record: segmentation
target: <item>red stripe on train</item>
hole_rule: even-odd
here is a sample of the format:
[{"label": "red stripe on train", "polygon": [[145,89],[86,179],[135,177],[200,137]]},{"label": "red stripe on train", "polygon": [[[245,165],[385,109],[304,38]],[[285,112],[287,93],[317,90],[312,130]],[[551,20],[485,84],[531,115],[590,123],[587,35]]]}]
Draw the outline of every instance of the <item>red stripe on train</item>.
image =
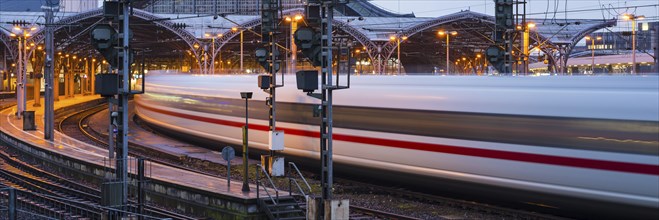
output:
[{"label": "red stripe on train", "polygon": [[[535,154],[504,151],[472,148],[437,144],[414,142],[357,136],[341,134],[333,134],[334,140],[399,148],[443,153],[470,156],[518,161],[585,168],[653,175],[659,175],[659,166],[643,164],[598,160],[567,157]],[[155,108],[138,103],[140,107],[156,112],[177,117],[210,123],[236,127],[242,127],[245,123],[192,115]],[[316,138],[319,137],[320,133],[298,129],[284,128],[279,127],[278,130],[283,130],[286,134]],[[250,130],[268,131],[270,127],[261,125],[250,125]]]}]

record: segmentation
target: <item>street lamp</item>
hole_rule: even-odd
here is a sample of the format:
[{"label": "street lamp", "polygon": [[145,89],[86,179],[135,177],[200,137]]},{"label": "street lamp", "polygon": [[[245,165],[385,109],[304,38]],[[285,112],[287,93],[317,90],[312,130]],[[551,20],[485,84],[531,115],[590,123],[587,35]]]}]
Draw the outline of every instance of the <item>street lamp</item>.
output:
[{"label": "street lamp", "polygon": [[645,19],[645,16],[641,15],[638,16],[633,14],[626,14],[622,16],[624,20],[631,20],[632,24],[632,74],[637,74],[636,65],[636,21]]},{"label": "street lamp", "polygon": [[474,66],[475,65],[477,69],[477,75],[481,75],[483,72],[482,62],[480,58],[483,56],[479,53],[477,54],[476,55],[475,62]]},{"label": "street lamp", "polygon": [[244,192],[248,192],[250,191],[248,183],[248,117],[248,100],[252,98],[252,92],[241,92],[241,98],[246,100],[245,101],[245,125],[243,128],[243,161],[244,171],[243,182],[242,191]]},{"label": "street lamp", "polygon": [[203,35],[207,38],[211,38],[211,42],[212,46],[211,50],[211,74],[215,75],[215,42],[216,38],[219,38],[223,36],[224,35],[220,33],[216,34],[206,33]]},{"label": "street lamp", "polygon": [[231,31],[235,32],[240,30],[240,72],[242,75],[243,71],[243,63],[244,49],[243,45],[244,41],[243,35],[244,29],[242,28],[236,27],[232,27]]},{"label": "street lamp", "polygon": [[398,42],[397,43],[397,55],[398,63],[397,74],[400,75],[401,75],[401,67],[402,63],[401,62],[400,47],[401,41],[404,41],[408,39],[408,37],[406,36],[392,36],[391,35],[390,40]]},{"label": "street lamp", "polygon": [[27,50],[28,46],[26,41],[32,34],[31,32],[36,30],[36,27],[25,28],[17,25],[13,27],[12,31],[10,34],[11,37],[16,37],[18,41],[18,64],[17,68],[18,72],[17,79],[17,89],[16,87],[17,95],[17,110],[16,115],[18,119],[21,119],[23,113],[26,109],[26,87],[27,79],[26,75],[27,59]]},{"label": "street lamp", "polygon": [[525,28],[524,26],[523,41],[523,46],[522,44],[523,52],[523,70],[525,75],[528,74],[529,68],[529,56],[530,36],[530,31],[531,29],[536,27],[536,24],[532,22],[527,22]]},{"label": "street lamp", "polygon": [[450,35],[456,36],[458,33],[455,31],[448,32],[446,31],[438,31],[438,35],[441,36],[447,35],[446,36],[446,73],[449,74],[450,57],[449,56],[450,48],[449,50]]},{"label": "street lamp", "polygon": [[290,22],[290,46],[291,57],[289,65],[289,73],[295,73],[296,71],[297,51],[297,47],[294,40],[294,34],[297,29],[298,23],[300,21],[303,19],[303,15],[299,14],[297,14],[292,17],[286,16],[285,19],[286,22]]},{"label": "street lamp", "polygon": [[595,47],[595,41],[598,40],[602,40],[602,37],[600,36],[598,36],[595,38],[588,36],[587,36],[584,38],[588,41],[589,39],[591,42],[591,55],[592,59],[591,64],[591,70],[594,75],[594,69],[595,65],[594,56],[595,55],[594,51]]}]

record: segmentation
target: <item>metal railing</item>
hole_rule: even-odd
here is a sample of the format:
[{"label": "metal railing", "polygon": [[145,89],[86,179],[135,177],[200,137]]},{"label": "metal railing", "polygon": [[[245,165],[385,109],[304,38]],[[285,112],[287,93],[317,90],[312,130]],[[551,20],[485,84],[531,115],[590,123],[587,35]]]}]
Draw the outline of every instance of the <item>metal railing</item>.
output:
[{"label": "metal railing", "polygon": [[[275,205],[279,203],[279,191],[269,175],[262,165],[257,164],[256,169],[256,176],[257,190],[256,188],[257,195],[257,199],[260,199],[260,187],[262,186],[264,189],[269,198]],[[273,198],[269,191],[268,192],[267,188],[260,179],[259,173],[262,172],[268,180],[272,187],[275,191],[275,197]]]},{"label": "metal railing", "polygon": [[294,169],[296,173],[298,177],[299,176],[307,188],[308,189],[308,193],[311,194],[312,192],[311,188],[308,182],[303,176],[298,168],[293,162],[289,162],[289,176],[288,174],[289,182],[289,195],[292,196],[292,185],[295,184],[295,185],[300,192],[304,197],[305,198],[307,198],[307,193],[304,192],[304,191],[295,178],[292,174],[292,173]]}]

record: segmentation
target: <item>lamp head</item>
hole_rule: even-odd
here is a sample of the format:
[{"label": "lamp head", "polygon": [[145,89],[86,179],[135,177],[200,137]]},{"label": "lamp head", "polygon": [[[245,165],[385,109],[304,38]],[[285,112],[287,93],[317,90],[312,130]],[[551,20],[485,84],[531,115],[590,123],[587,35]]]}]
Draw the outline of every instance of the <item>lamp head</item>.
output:
[{"label": "lamp head", "polygon": [[625,14],[621,17],[625,20],[631,20],[632,18],[632,16],[628,14]]},{"label": "lamp head", "polygon": [[241,96],[241,98],[246,99],[251,99],[253,94],[252,92],[240,92]]}]

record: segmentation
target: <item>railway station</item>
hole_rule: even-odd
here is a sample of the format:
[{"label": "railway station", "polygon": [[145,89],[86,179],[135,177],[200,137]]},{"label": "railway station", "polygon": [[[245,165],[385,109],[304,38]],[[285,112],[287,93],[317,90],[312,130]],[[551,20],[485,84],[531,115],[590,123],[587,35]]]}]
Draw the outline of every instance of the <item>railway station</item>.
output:
[{"label": "railway station", "polygon": [[[542,1],[543,12],[537,2],[509,0],[465,1],[400,1],[396,12],[393,1],[363,0],[24,0],[0,0],[0,219],[509,219],[659,219],[659,4],[646,1],[622,4],[609,1],[600,8],[581,3],[556,0]],[[456,5],[447,9],[423,9],[424,5]]]}]

